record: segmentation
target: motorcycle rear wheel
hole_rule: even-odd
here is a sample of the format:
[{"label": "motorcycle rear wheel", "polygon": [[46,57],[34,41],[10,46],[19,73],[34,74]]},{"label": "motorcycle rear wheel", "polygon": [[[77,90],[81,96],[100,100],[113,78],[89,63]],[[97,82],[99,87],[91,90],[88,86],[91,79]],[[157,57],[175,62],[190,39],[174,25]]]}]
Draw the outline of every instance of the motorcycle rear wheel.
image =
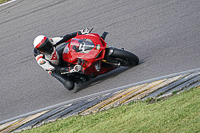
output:
[{"label": "motorcycle rear wheel", "polygon": [[130,52],[120,49],[114,48],[112,54],[109,56],[112,58],[112,62],[120,63],[121,66],[125,66],[132,67],[138,65],[139,61],[139,58],[134,54]]}]

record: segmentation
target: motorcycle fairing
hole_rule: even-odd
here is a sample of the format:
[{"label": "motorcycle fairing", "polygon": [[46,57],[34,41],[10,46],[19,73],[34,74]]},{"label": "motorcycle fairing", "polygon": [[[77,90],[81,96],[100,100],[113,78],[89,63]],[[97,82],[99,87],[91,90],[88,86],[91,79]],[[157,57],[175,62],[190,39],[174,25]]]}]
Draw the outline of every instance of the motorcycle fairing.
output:
[{"label": "motorcycle fairing", "polygon": [[101,74],[111,70],[115,68],[101,68],[101,70],[100,71],[95,69],[95,64],[99,63],[101,67],[102,61],[104,59],[106,46],[107,44],[98,34],[94,33],[90,33],[90,34],[83,35],[79,35],[74,38],[70,39],[68,44],[63,51],[63,60],[71,64],[78,64],[78,59],[80,59],[84,60],[84,63],[82,64],[83,68],[85,74],[90,75],[92,74],[95,75]]}]

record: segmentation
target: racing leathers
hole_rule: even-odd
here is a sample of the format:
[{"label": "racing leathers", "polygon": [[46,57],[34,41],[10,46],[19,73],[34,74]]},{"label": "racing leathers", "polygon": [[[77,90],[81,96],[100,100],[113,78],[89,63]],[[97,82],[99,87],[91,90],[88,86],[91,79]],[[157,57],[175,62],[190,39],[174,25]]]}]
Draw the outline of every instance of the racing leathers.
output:
[{"label": "racing leathers", "polygon": [[62,59],[62,49],[59,51],[56,50],[56,46],[65,42],[78,35],[85,34],[86,34],[86,31],[82,30],[80,31],[68,34],[63,37],[58,37],[50,38],[49,40],[53,45],[54,46],[51,54],[43,53],[42,53],[38,50],[35,47],[33,52],[36,60],[39,66],[40,66],[50,74],[61,82],[68,90],[72,90],[74,87],[74,83],[73,79],[71,79],[65,75],[62,75],[61,72],[69,73],[72,72],[78,72],[81,70],[81,66],[79,65],[72,66],[68,67],[65,66],[67,66],[67,62],[64,62]]}]

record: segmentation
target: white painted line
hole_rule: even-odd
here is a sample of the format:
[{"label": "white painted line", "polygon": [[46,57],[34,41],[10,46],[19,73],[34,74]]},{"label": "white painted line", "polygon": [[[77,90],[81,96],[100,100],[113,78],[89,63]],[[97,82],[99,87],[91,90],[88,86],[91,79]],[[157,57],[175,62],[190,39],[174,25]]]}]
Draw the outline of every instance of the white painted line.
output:
[{"label": "white painted line", "polygon": [[13,2],[17,0],[12,0],[10,1],[9,1],[0,5],[0,6],[4,6],[5,5]]}]

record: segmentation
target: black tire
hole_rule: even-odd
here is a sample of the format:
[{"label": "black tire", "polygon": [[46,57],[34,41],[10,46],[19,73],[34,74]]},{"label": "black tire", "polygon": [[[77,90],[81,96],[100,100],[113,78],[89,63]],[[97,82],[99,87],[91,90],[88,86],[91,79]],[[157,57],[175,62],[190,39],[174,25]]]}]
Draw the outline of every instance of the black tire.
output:
[{"label": "black tire", "polygon": [[114,48],[112,54],[109,56],[111,57],[115,60],[121,63],[119,64],[122,66],[127,66],[132,67],[138,64],[139,62],[139,58],[134,54],[130,52],[120,49],[118,49]]},{"label": "black tire", "polygon": [[73,80],[68,77],[65,77],[65,75],[61,75],[56,73],[57,72],[52,72],[52,74],[51,75],[63,84],[64,87],[70,91],[73,90],[75,85]]},{"label": "black tire", "polygon": [[69,79],[67,80],[65,80],[64,84],[63,82],[64,87],[70,91],[74,89],[74,85],[75,86],[73,81]]}]

